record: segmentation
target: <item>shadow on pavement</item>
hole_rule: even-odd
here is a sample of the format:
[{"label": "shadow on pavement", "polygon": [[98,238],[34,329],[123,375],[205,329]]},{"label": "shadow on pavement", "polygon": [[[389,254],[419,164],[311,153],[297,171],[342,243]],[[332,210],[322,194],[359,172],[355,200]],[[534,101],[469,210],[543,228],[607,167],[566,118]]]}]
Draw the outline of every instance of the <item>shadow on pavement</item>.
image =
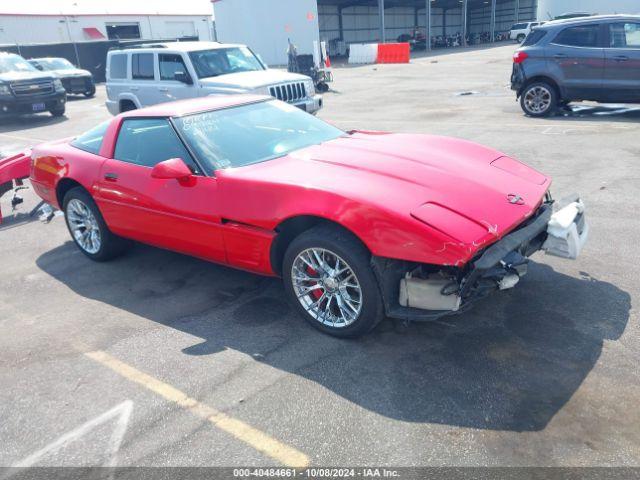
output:
[{"label": "shadow on pavement", "polygon": [[[286,303],[279,279],[265,278],[145,246],[138,246],[121,259],[105,264],[91,263],[69,242],[38,257],[37,266],[84,298],[94,299],[203,339],[182,351],[186,355],[208,356],[230,348],[252,355],[255,360],[311,380],[366,409],[391,418],[409,422],[426,422],[493,430],[540,431],[573,395],[600,357],[604,340],[617,340],[625,330],[631,306],[629,294],[611,284],[583,274],[577,279],[557,272],[547,265],[533,263],[528,275],[514,291],[499,293],[477,304],[474,310],[437,323],[411,324],[404,334],[397,333],[390,320],[382,323],[374,332],[358,340],[340,340],[321,334],[305,323]],[[109,318],[99,319],[108,328]]]}]

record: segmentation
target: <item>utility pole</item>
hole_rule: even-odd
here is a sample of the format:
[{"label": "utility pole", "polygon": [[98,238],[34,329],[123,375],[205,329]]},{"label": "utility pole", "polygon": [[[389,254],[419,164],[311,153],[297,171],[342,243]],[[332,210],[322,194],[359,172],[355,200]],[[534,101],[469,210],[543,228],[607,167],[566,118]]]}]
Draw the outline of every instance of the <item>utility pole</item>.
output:
[{"label": "utility pole", "polygon": [[426,48],[429,52],[431,49],[431,40],[432,36],[431,19],[431,0],[425,0],[426,4],[426,43]]}]

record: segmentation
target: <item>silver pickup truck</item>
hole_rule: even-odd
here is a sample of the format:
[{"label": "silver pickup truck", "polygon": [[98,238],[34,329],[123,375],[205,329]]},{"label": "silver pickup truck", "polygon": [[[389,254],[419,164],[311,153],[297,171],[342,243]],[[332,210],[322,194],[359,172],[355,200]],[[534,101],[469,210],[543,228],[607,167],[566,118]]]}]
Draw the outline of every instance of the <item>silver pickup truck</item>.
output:
[{"label": "silver pickup truck", "polygon": [[322,97],[315,92],[313,81],[308,76],[269,69],[247,46],[236,44],[224,44],[216,42],[174,42],[148,44],[108,52],[106,73],[107,83],[107,109],[114,115],[125,111],[160,103],[215,94],[256,93],[270,95],[313,114],[322,108]]}]

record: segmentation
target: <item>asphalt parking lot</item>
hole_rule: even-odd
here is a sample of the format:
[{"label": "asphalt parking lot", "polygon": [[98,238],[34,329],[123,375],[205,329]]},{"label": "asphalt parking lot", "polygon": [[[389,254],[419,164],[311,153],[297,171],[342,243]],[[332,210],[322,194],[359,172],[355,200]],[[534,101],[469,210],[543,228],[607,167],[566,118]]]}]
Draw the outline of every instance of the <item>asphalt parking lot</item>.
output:
[{"label": "asphalt parking lot", "polygon": [[[508,87],[513,44],[474,51],[458,50],[417,59],[408,65],[373,65],[338,68],[320,117],[341,127],[450,135],[493,146],[552,176],[555,197],[579,191],[587,205],[592,237],[579,260],[572,262],[536,254],[529,274],[515,290],[491,296],[470,312],[429,324],[398,325],[388,320],[363,339],[345,342],[312,330],[286,303],[280,282],[140,245],[123,257],[106,264],[91,263],[72,244],[61,216],[44,225],[26,213],[38,202],[31,191],[25,193],[25,202],[0,228],[0,465],[90,465],[205,466],[266,465],[515,466],[640,466],[640,328],[638,324],[640,209],[640,110],[621,106],[582,107],[571,113],[544,120],[525,118]],[[36,143],[79,134],[109,116],[104,106],[105,90],[101,85],[95,98],[69,101],[66,119],[43,115],[0,123],[0,151],[7,153]],[[10,211],[8,195],[1,200],[4,214]]]}]

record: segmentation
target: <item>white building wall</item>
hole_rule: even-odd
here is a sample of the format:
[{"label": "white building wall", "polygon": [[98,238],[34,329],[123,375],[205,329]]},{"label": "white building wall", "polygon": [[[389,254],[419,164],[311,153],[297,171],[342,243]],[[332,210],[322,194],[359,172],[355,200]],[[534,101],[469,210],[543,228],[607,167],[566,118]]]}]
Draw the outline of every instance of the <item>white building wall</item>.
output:
[{"label": "white building wall", "polygon": [[138,23],[142,39],[156,39],[176,37],[179,31],[193,32],[202,40],[211,40],[210,16],[173,16],[95,15],[86,15],[70,17],[58,16],[16,15],[0,15],[0,44],[22,44],[80,42],[93,40],[84,32],[83,28],[97,28],[107,38],[106,24],[115,23]]},{"label": "white building wall", "polygon": [[615,13],[634,14],[640,14],[640,1],[636,0],[538,0],[538,20],[549,20],[549,19],[567,12],[587,12],[597,14],[611,14]]},{"label": "white building wall", "polygon": [[319,40],[318,8],[316,0],[219,0],[213,3],[217,38],[220,42],[245,44],[261,56],[266,63],[272,65],[287,65],[287,53],[288,39],[297,46],[299,54],[313,54],[313,42]]}]

